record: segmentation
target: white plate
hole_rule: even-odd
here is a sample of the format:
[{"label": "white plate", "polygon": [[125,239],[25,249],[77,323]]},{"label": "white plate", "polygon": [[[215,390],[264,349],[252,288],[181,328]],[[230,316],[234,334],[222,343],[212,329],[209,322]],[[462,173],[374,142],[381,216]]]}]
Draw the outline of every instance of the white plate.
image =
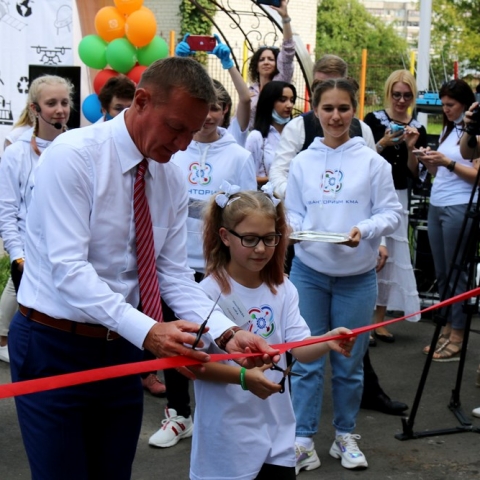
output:
[{"label": "white plate", "polygon": [[291,233],[289,237],[291,239],[301,241],[312,241],[316,242],[337,243],[342,243],[347,241],[351,238],[345,234],[327,232],[307,231],[297,231]]}]

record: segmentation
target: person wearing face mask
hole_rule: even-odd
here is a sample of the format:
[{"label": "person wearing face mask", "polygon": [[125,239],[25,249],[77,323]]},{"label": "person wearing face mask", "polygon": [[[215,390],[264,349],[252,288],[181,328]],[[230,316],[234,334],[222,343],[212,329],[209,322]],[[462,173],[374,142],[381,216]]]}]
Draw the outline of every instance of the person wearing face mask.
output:
[{"label": "person wearing face mask", "polygon": [[125,109],[130,107],[135,93],[135,86],[134,82],[124,75],[119,75],[108,80],[102,88],[98,96],[101,105],[102,117],[95,123],[99,123],[110,120],[116,116]]},{"label": "person wearing face mask", "polygon": [[291,24],[291,18],[289,17],[287,8],[288,0],[282,0],[279,8],[271,6],[269,7],[277,11],[282,19],[283,33],[283,40],[281,49],[265,46],[260,48],[255,51],[251,58],[249,68],[249,78],[252,83],[249,88],[251,97],[250,131],[253,127],[253,125],[260,93],[265,85],[272,80],[277,80],[287,82],[291,82],[293,77],[295,50],[295,44]]},{"label": "person wearing face mask", "polygon": [[268,182],[270,168],[283,130],[286,124],[291,120],[292,112],[296,99],[296,90],[294,86],[286,82],[278,81],[271,81],[262,90],[259,97],[258,106],[255,117],[254,128],[247,139],[246,147],[252,154],[256,167],[257,185],[261,186]]},{"label": "person wearing face mask", "polygon": [[[447,82],[441,88],[439,94],[443,110],[443,128],[440,138],[440,144],[437,151],[423,149],[417,154],[418,158],[435,178],[432,185],[428,215],[428,233],[439,291],[442,296],[445,291],[447,278],[472,191],[473,185],[476,179],[477,171],[469,160],[463,158],[460,151],[461,140],[464,135],[464,115],[475,100],[474,92],[464,80],[458,79]],[[461,303],[455,303],[450,309],[446,324],[443,328],[433,354],[433,362],[448,362],[459,361],[463,342],[466,317]],[[453,285],[456,275],[452,276],[448,290],[449,296],[457,295],[466,291],[468,279],[466,270],[461,272],[454,292]],[[457,259],[462,258],[467,241],[466,235],[461,244]],[[423,353],[428,354],[431,346],[425,346]]]},{"label": "person wearing face mask", "polygon": [[[414,108],[417,91],[415,77],[407,70],[396,70],[390,74],[385,83],[385,102],[386,108],[367,114],[363,120],[371,128],[375,139],[377,152],[390,163],[396,192],[404,209],[400,226],[393,234],[386,237],[386,244],[389,256],[384,268],[378,272],[378,296],[374,319],[375,323],[383,322],[387,309],[403,311],[407,315],[420,311],[420,302],[411,260],[408,239],[408,192],[409,180],[418,177],[418,160],[413,152],[414,148],[427,147],[426,128],[410,115]],[[374,330],[375,338],[388,343],[394,342],[395,338],[384,326]],[[408,319],[417,322],[420,318],[420,314]]]}]

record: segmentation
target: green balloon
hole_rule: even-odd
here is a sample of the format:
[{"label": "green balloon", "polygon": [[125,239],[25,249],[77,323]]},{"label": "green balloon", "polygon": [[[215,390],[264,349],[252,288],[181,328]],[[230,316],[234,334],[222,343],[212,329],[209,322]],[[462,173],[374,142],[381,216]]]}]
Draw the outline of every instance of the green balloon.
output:
[{"label": "green balloon", "polygon": [[106,53],[107,44],[99,35],[88,35],[79,42],[78,51],[80,58],[88,67],[101,70],[104,69],[107,64]]},{"label": "green balloon", "polygon": [[108,63],[112,69],[125,74],[129,72],[134,66],[137,60],[136,56],[137,50],[126,38],[118,38],[109,43],[106,50],[106,58]]},{"label": "green balloon", "polygon": [[155,36],[153,40],[147,45],[138,49],[137,54],[139,64],[144,66],[148,66],[157,60],[167,57],[169,51],[168,46],[165,40],[159,36]]}]

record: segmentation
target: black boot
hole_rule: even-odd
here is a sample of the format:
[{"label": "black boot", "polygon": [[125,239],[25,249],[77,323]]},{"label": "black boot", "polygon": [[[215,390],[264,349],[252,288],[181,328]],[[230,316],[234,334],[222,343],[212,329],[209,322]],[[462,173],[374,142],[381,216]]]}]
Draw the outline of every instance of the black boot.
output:
[{"label": "black boot", "polygon": [[369,397],[365,396],[362,397],[361,408],[365,409],[374,410],[387,414],[394,415],[402,415],[404,411],[409,408],[407,404],[397,401],[391,400],[389,396],[382,391],[373,397]]},{"label": "black boot", "polygon": [[368,350],[367,350],[363,359],[364,367],[364,387],[361,404],[361,408],[379,411],[386,414],[395,415],[402,415],[404,411],[408,409],[408,405],[397,401],[392,401],[388,395],[384,392],[379,383],[379,381],[371,363]]}]

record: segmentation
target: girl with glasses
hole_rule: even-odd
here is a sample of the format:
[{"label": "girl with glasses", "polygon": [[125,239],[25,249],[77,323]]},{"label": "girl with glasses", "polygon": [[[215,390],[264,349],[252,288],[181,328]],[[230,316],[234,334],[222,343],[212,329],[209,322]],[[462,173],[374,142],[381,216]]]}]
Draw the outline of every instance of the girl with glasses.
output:
[{"label": "girl with glasses", "polygon": [[[386,310],[404,311],[406,315],[419,311],[420,303],[411,261],[408,239],[408,189],[410,182],[418,176],[418,160],[412,150],[427,146],[426,128],[412,117],[411,113],[415,107],[415,101],[417,90],[415,79],[408,70],[397,70],[390,75],[385,84],[385,102],[386,108],[366,115],[364,122],[371,127],[375,139],[377,152],[391,164],[393,181],[399,200],[403,207],[400,226],[390,235],[386,236],[385,241],[388,254],[388,259],[384,267],[377,272],[378,282],[378,294],[374,319],[375,323],[384,322]],[[375,338],[391,344],[395,337],[383,326],[374,331]],[[408,320],[419,321],[420,315]],[[399,131],[394,131],[397,126],[401,127]]]},{"label": "girl with glasses", "polygon": [[[244,320],[237,316],[232,318],[240,327],[256,333],[272,344],[299,341],[310,337],[310,332],[299,312],[297,290],[284,275],[283,267],[288,239],[288,231],[283,204],[273,196],[271,187],[264,186],[264,191],[241,191],[239,187],[223,183],[221,192],[210,201],[205,215],[204,250],[206,261],[206,278],[201,284],[210,297],[216,299],[221,292],[219,304],[226,313],[235,310],[246,315]],[[196,407],[191,459],[190,478],[197,480],[210,478],[237,479],[294,480],[296,476],[294,443],[295,422],[286,375],[281,372],[288,368],[283,355],[275,371],[268,366],[246,370],[229,361],[208,364],[195,383]],[[343,339],[291,349],[292,355],[302,361],[314,360],[332,349],[347,357],[354,341]],[[205,334],[203,339],[209,351],[217,353],[221,351]],[[343,327],[326,334],[331,335],[351,332]]]},{"label": "girl with glasses", "polygon": [[[316,137],[311,145],[292,160],[288,178],[285,201],[291,226],[296,231],[309,230],[342,234],[348,238],[342,244],[303,241],[296,244],[290,279],[298,289],[300,310],[313,334],[320,335],[340,325],[354,328],[369,325],[377,294],[377,286],[375,270],[381,237],[395,231],[400,221],[401,207],[394,190],[390,165],[379,155],[367,146],[361,137],[350,138],[349,129],[356,110],[355,87],[346,79],[329,79],[318,85],[313,94],[313,107],[323,129],[323,137]],[[342,467],[350,469],[367,468],[368,462],[356,443],[360,436],[354,433],[363,390],[363,358],[368,347],[368,335],[360,335],[352,351],[352,358],[347,360],[335,352],[330,353],[334,415],[335,439],[329,451],[330,455],[341,460]],[[316,468],[309,459],[317,457],[312,438],[318,431],[324,385],[325,358],[308,364],[296,363],[292,371],[301,376],[292,378],[292,398],[296,419],[297,467],[308,470]]]}]

